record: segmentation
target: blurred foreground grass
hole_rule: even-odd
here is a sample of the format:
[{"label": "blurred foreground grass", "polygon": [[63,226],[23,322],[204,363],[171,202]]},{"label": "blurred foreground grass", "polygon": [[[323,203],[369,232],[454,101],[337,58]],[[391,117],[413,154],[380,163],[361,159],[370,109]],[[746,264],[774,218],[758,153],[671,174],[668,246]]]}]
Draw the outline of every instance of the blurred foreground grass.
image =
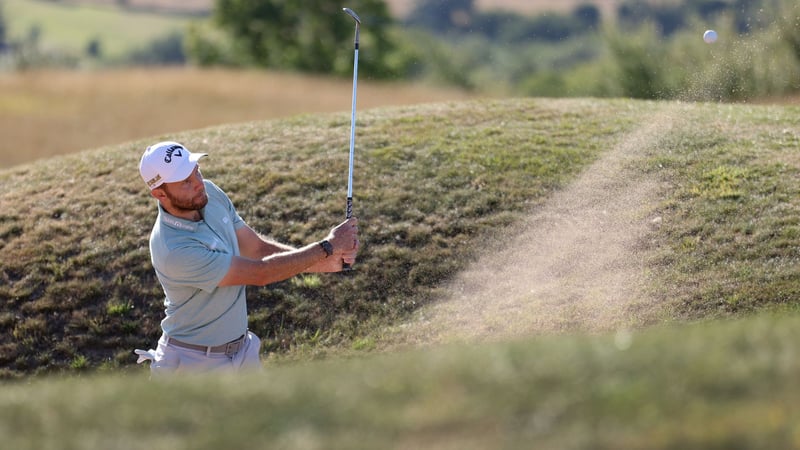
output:
[{"label": "blurred foreground grass", "polygon": [[3,445],[13,449],[71,448],[90,449],[349,448],[487,449],[491,448],[594,449],[646,448],[650,449],[793,448],[800,446],[800,388],[796,381],[800,372],[800,318],[793,316],[762,315],[755,318],[591,336],[572,335],[538,338],[501,344],[466,346],[457,345],[347,360],[331,360],[270,367],[262,374],[152,382],[142,376],[104,375],[44,379],[0,386],[0,432],[4,437]]}]

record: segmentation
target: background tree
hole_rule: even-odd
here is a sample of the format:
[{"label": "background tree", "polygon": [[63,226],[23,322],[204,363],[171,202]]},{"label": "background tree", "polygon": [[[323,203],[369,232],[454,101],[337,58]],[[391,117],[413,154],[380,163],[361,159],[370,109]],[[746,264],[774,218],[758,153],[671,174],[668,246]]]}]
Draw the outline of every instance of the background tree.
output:
[{"label": "background tree", "polygon": [[95,59],[102,57],[102,43],[100,39],[96,37],[90,39],[87,43],[85,51],[88,56]]},{"label": "background tree", "polygon": [[131,52],[127,57],[129,62],[139,65],[183,65],[186,61],[186,57],[184,49],[184,35],[178,31],[173,31],[156,38],[146,45]]},{"label": "background tree", "polygon": [[[217,0],[214,15],[216,22],[233,40],[233,48],[240,62],[263,67],[318,73],[331,73],[344,75],[352,72],[352,43],[354,35],[354,21],[342,12],[341,4],[327,0],[306,0],[302,2],[291,0]],[[368,77],[386,78],[396,75],[396,70],[387,62],[394,47],[387,34],[392,19],[383,0],[353,0],[349,4],[362,18],[359,71]]]},{"label": "background tree", "polygon": [[576,7],[573,11],[573,17],[577,20],[581,27],[587,30],[598,30],[602,21],[602,15],[600,9],[593,4],[586,4],[582,4]]},{"label": "background tree", "polygon": [[464,30],[470,28],[472,18],[475,16],[474,0],[418,0],[415,6],[406,19],[406,23],[432,30],[437,30],[443,33],[450,31],[459,29]]},{"label": "background tree", "polygon": [[4,4],[0,3],[0,54],[6,49],[8,45],[7,40],[7,30],[5,18],[3,9],[3,5]]}]

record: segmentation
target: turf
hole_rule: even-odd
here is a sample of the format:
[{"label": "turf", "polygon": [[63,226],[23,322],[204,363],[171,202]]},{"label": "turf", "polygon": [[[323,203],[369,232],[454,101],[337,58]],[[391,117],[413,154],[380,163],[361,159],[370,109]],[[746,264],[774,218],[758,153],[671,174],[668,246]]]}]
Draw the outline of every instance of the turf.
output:
[{"label": "turf", "polygon": [[[300,278],[264,289],[251,289],[251,325],[265,341],[265,352],[282,354],[311,343],[313,348],[341,345],[370,333],[368,323],[398,319],[429,300],[441,283],[465,265],[475,238],[490,230],[508,226],[569,179],[603,149],[601,143],[632,124],[633,116],[609,112],[628,110],[627,102],[578,102],[565,127],[562,102],[519,100],[507,102],[457,103],[373,110],[360,114],[355,183],[355,210],[363,222],[363,246],[358,269],[352,276]],[[2,215],[3,282],[3,334],[9,338],[3,357],[7,375],[69,368],[77,358],[91,366],[124,366],[131,363],[130,349],[155,340],[162,311],[160,290],[149,261],[147,238],[154,216],[154,205],[144,189],[136,169],[140,153],[148,141],[139,141],[12,168],[0,174],[4,203],[16,205]],[[205,176],[226,189],[242,215],[257,230],[288,243],[299,244],[323,237],[328,227],[343,219],[350,115],[331,114],[222,127],[158,137],[176,139],[195,150],[212,154],[203,168]]]},{"label": "turf", "polygon": [[[798,135],[792,126],[798,107],[575,99],[570,100],[506,99],[371,109],[359,115],[355,192],[364,245],[356,271],[348,276],[303,277],[250,292],[251,328],[264,339],[266,373],[254,377],[183,380],[179,383],[148,383],[145,368],[133,366],[132,348],[151,345],[159,333],[161,297],[145,244],[155,211],[134,168],[145,143],[168,137],[211,155],[202,170],[228,192],[244,217],[258,230],[290,243],[310,242],[343,217],[349,113],[311,115],[203,129],[81,152],[0,171],[0,248],[2,364],[5,383],[0,392],[3,431],[14,448],[205,448],[231,446],[406,448],[524,448],[534,441],[544,448],[782,448],[798,446],[797,418],[791,406],[797,400],[797,251],[792,244],[797,220]],[[436,346],[401,352],[379,353],[387,329],[440,298],[442,287],[481,253],[487,237],[500,236],[567,186],[592,163],[645,125],[655,131],[637,169],[661,182],[660,218],[644,248],[652,296],[663,306],[662,325],[593,335],[565,332],[494,344]],[[665,111],[679,111],[686,125],[662,128],[656,119]]]},{"label": "turf", "polygon": [[9,448],[154,449],[276,448],[431,449],[541,448],[548,449],[623,449],[795,448],[800,442],[796,404],[800,398],[796,380],[800,367],[798,318],[763,317],[701,325],[658,328],[626,335],[548,337],[493,345],[455,346],[354,359],[309,362],[294,366],[269,367],[265,373],[232,377],[186,378],[169,382],[149,382],[146,377],[112,375],[43,380],[5,386],[0,392],[0,430]]}]

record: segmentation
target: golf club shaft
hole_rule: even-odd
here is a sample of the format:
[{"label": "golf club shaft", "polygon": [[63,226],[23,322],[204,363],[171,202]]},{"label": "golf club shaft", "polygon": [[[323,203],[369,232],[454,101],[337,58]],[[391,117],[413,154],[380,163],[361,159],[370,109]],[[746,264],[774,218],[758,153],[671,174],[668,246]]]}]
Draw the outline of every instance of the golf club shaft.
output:
[{"label": "golf club shaft", "polygon": [[[355,21],[354,58],[353,81],[351,116],[349,151],[349,161],[346,208],[346,218],[349,219],[353,216],[353,182],[354,160],[355,137],[356,117],[357,91],[358,61],[359,45],[360,23],[360,19],[356,13],[348,8],[343,8],[343,11],[352,17]],[[347,271],[352,270],[351,264],[343,263],[343,270]]]},{"label": "golf club shaft", "polygon": [[355,138],[356,116],[357,90],[358,46],[356,42],[355,52],[353,84],[351,116],[349,153],[349,167],[348,174],[347,199],[346,218],[352,218],[353,181],[354,159]]}]

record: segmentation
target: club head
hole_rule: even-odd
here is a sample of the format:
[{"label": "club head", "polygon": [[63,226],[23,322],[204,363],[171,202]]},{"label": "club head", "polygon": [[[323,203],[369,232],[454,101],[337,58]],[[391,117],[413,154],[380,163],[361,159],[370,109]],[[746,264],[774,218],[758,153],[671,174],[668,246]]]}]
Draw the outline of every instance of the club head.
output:
[{"label": "club head", "polygon": [[346,14],[350,15],[359,25],[361,22],[361,21],[359,17],[354,11],[349,8],[343,8],[343,10]]}]

